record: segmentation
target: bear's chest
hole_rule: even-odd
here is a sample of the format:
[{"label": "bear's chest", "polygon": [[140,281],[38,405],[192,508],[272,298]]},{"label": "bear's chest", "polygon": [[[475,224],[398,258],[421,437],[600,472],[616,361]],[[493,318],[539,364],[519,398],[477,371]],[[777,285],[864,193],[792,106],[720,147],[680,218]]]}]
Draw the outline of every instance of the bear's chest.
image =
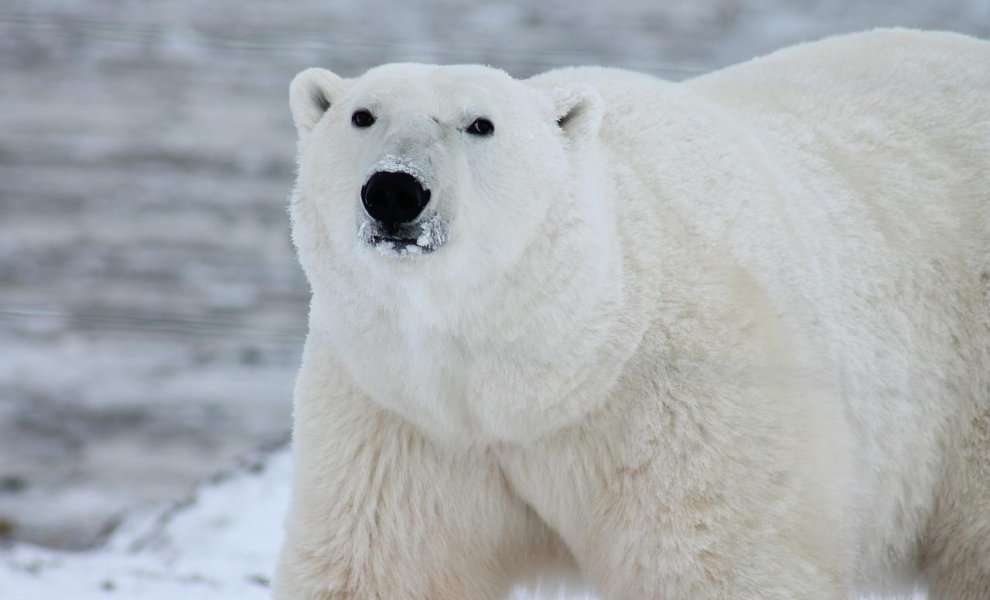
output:
[{"label": "bear's chest", "polygon": [[462,344],[454,337],[422,323],[414,324],[377,323],[353,318],[339,323],[335,335],[337,353],[357,385],[373,401],[397,413],[423,430],[438,438],[461,438],[472,429],[471,418],[467,403],[472,372],[482,366],[469,359]]},{"label": "bear's chest", "polygon": [[453,442],[481,443],[529,439],[571,423],[603,401],[621,368],[621,357],[632,349],[624,346],[620,355],[610,346],[594,345],[594,338],[555,343],[553,336],[536,331],[510,341],[496,335],[482,336],[445,331],[424,323],[387,324],[354,317],[337,320],[333,336],[335,351],[356,385],[372,401],[400,415],[433,438]]}]

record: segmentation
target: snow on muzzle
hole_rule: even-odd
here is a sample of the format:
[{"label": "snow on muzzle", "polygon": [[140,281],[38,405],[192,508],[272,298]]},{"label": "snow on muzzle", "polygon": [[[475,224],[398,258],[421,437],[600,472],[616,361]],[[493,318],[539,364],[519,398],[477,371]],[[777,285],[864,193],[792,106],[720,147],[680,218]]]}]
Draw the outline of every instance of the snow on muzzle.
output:
[{"label": "snow on muzzle", "polygon": [[386,255],[399,256],[419,255],[434,251],[446,241],[446,225],[435,211],[427,215],[432,193],[419,174],[407,161],[398,161],[391,157],[387,157],[377,165],[362,187],[360,195],[365,214],[359,227],[358,235],[360,240]]}]

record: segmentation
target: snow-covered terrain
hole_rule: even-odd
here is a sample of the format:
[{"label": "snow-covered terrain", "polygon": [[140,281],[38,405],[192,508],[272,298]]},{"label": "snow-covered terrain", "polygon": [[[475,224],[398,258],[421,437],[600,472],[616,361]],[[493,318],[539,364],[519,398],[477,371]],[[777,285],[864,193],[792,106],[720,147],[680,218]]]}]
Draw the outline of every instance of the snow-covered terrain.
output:
[{"label": "snow-covered terrain", "polygon": [[[502,67],[517,77],[568,64],[612,64],[678,80],[802,40],[883,25],[941,28],[990,37],[990,0],[923,0],[897,3],[850,0],[605,0],[576,4],[570,0],[475,2],[464,0],[300,0],[295,2],[220,0],[4,0],[0,5],[0,600],[108,597],[264,598],[286,495],[286,455],[276,453],[264,469],[198,488],[197,483],[234,468],[240,458],[285,442],[288,436],[291,387],[305,329],[307,290],[290,245],[284,201],[292,183],[294,132],[287,109],[287,81],[302,68],[321,64],[348,76],[387,61],[476,62]],[[196,492],[198,500],[179,511],[167,508]],[[64,554],[39,547],[83,550]]]},{"label": "snow-covered terrain", "polygon": [[84,553],[62,552],[20,545],[0,558],[0,598],[14,600],[104,600],[117,597],[149,600],[266,599],[281,531],[282,516],[288,501],[289,452],[282,451],[265,460],[252,461],[237,473],[201,486],[193,496],[174,507],[136,515],[127,520],[104,548]]}]

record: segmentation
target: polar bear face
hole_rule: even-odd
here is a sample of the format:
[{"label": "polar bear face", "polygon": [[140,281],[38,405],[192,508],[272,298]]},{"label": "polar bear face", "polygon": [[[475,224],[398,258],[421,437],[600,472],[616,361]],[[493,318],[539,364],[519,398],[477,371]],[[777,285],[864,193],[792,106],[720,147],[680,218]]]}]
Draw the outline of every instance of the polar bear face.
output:
[{"label": "polar bear face", "polygon": [[[417,276],[482,281],[511,268],[537,233],[556,198],[570,188],[565,121],[587,111],[591,99],[567,92],[557,97],[519,82],[498,70],[482,67],[397,64],[379,67],[354,80],[345,80],[324,69],[310,69],[298,74],[291,87],[290,103],[300,138],[299,192],[316,203],[316,215],[335,256],[348,257],[374,270],[387,269],[402,273],[419,268]],[[593,119],[585,117],[583,127],[588,128]],[[579,128],[575,122],[570,133],[577,135]]]},{"label": "polar bear face", "polygon": [[[541,88],[486,67],[397,64],[377,68],[351,81],[319,68],[300,72],[290,87],[290,105],[299,136],[299,172],[291,207],[294,242],[314,292],[309,331],[327,340],[358,386],[373,398],[429,429],[454,432],[522,431],[519,423],[532,422],[527,409],[545,413],[548,404],[571,391],[555,388],[557,380],[572,385],[601,340],[582,334],[576,321],[586,317],[602,330],[599,287],[614,289],[603,273],[614,261],[615,234],[609,230],[611,205],[598,196],[600,161],[587,159],[595,154],[602,113],[600,96],[594,90]],[[483,414],[512,415],[515,421],[495,423]],[[539,365],[554,364],[552,373],[535,372]]]}]

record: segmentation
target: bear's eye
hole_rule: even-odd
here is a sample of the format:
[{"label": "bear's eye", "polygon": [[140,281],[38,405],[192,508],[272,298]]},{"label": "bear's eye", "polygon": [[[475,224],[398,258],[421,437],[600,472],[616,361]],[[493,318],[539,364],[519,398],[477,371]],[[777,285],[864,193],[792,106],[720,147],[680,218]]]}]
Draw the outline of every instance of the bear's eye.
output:
[{"label": "bear's eye", "polygon": [[361,109],[354,112],[352,116],[352,123],[355,127],[364,128],[370,127],[375,122],[375,118],[371,113],[371,112],[365,109]]},{"label": "bear's eye", "polygon": [[490,136],[494,131],[494,126],[492,122],[485,118],[478,118],[471,123],[466,130],[469,133],[473,135],[484,136]]}]

